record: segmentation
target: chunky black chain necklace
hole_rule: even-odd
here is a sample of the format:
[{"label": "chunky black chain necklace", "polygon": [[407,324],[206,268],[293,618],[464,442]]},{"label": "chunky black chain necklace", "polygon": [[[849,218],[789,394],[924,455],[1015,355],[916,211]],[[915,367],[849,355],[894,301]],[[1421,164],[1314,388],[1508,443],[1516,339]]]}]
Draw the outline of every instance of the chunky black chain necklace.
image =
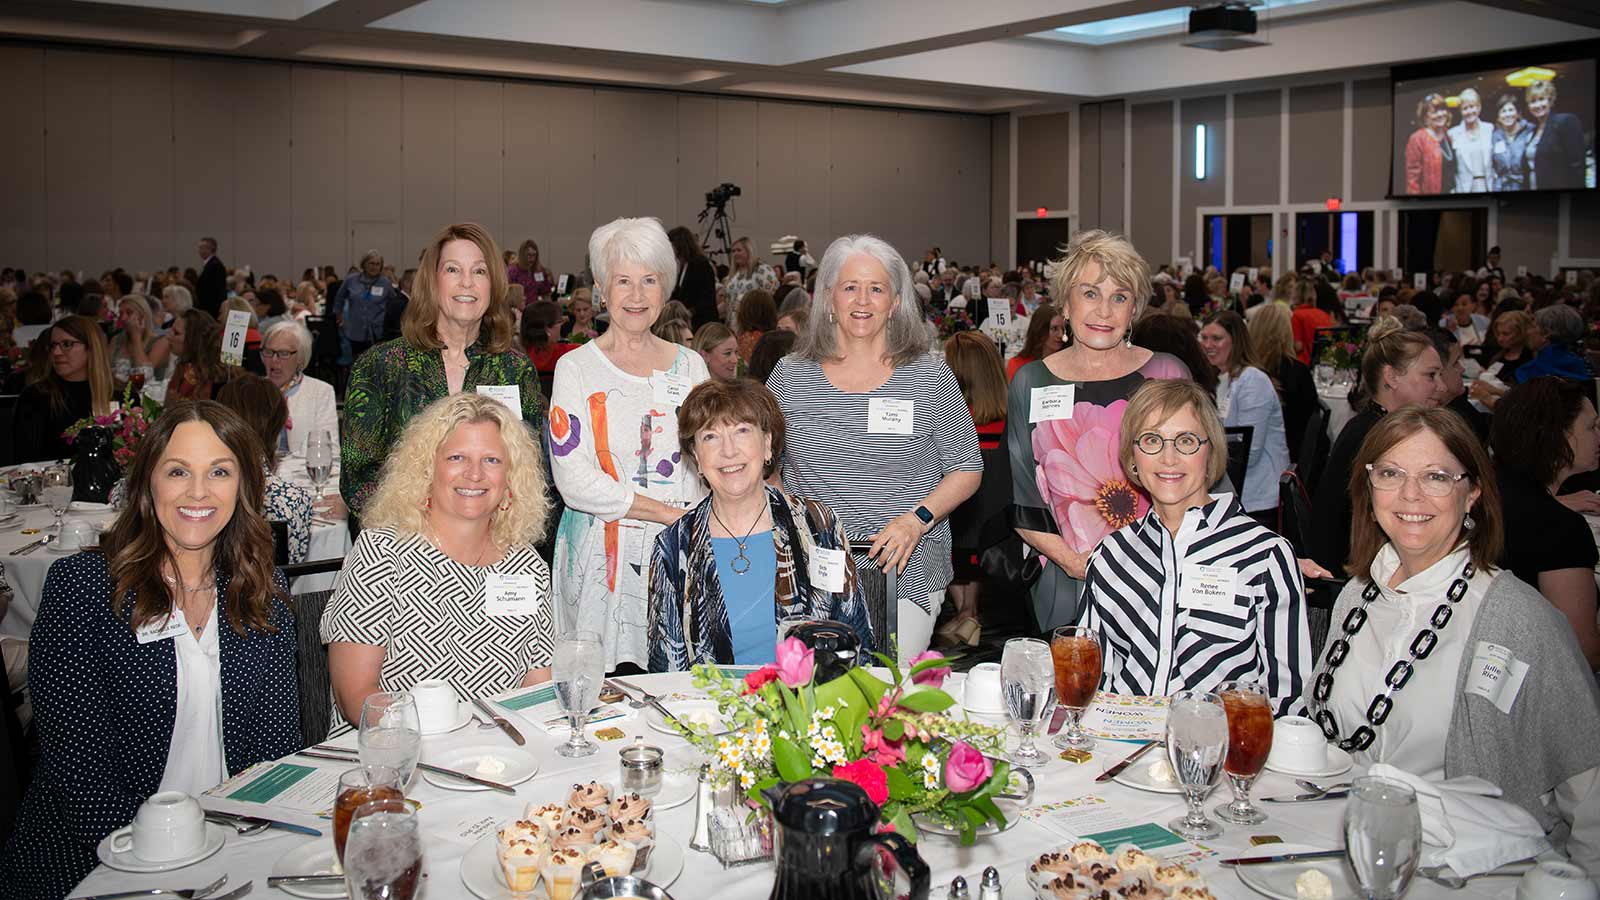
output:
[{"label": "chunky black chain necklace", "polygon": [[1413,674],[1416,662],[1428,658],[1438,642],[1438,632],[1443,630],[1453,616],[1453,607],[1465,597],[1470,579],[1474,576],[1475,567],[1469,558],[1458,578],[1451,583],[1446,592],[1448,602],[1439,604],[1430,618],[1431,627],[1422,628],[1410,644],[1410,658],[1397,661],[1389,670],[1385,678],[1386,689],[1374,697],[1366,712],[1366,721],[1347,738],[1340,740],[1340,731],[1334,716],[1327,706],[1334,684],[1334,674],[1350,652],[1349,639],[1360,632],[1368,618],[1367,608],[1381,594],[1377,581],[1371,581],[1363,591],[1361,605],[1349,611],[1342,625],[1343,636],[1330,644],[1325,659],[1328,668],[1316,677],[1313,688],[1314,718],[1329,741],[1337,741],[1340,748],[1348,752],[1366,750],[1375,741],[1376,731],[1388,718],[1393,708],[1393,697],[1406,686]]}]

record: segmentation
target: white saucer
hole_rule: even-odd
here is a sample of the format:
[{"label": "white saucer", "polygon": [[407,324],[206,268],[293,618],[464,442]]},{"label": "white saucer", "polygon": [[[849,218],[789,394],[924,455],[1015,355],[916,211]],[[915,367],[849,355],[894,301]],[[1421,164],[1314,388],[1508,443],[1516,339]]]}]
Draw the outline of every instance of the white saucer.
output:
[{"label": "white saucer", "polygon": [[[505,765],[505,771],[495,775],[481,775],[481,777],[508,785],[517,785],[530,779],[539,771],[539,760],[524,750],[495,745],[475,745],[459,748],[425,761],[435,765],[476,775],[478,762],[485,757],[493,757]],[[434,785],[448,790],[469,791],[487,791],[491,788],[418,768],[425,780]]]},{"label": "white saucer", "polygon": [[[702,712],[711,714],[717,723],[711,727],[714,734],[726,727],[715,701],[707,699],[698,700],[663,701],[662,705],[681,719],[689,715]],[[651,706],[645,706],[644,711],[647,725],[655,731],[681,738],[682,734],[667,721],[660,711]]]},{"label": "white saucer", "polygon": [[[1007,819],[1004,827],[998,827],[991,821],[976,829],[974,833],[976,837],[984,837],[1011,830],[1020,820],[1021,804],[1015,801],[997,800],[996,804]],[[912,816],[916,827],[921,834],[931,834],[949,837],[960,837],[960,828],[951,827],[935,820],[923,812]]]},{"label": "white saucer", "polygon": [[[473,844],[462,858],[460,866],[461,880],[471,893],[484,900],[514,900],[514,896],[505,882],[497,856],[497,834],[491,831]],[[673,838],[658,831],[648,864],[637,875],[665,890],[680,876],[684,863],[683,847]],[[531,895],[524,895],[534,900],[547,900],[549,893],[541,878]]]},{"label": "white saucer", "polygon": [[[275,876],[304,875],[334,875],[336,856],[332,836],[323,838],[306,842],[281,856],[274,865],[270,875]],[[341,882],[336,884],[280,884],[279,889],[294,895],[315,900],[336,900],[347,897],[346,885]]]},{"label": "white saucer", "polygon": [[1303,778],[1323,778],[1336,776],[1351,770],[1353,763],[1352,755],[1335,745],[1330,743],[1327,748],[1328,757],[1325,766],[1317,769],[1307,770],[1295,769],[1274,764],[1270,755],[1265,767],[1269,770],[1282,774]]},{"label": "white saucer", "polygon": [[58,546],[60,541],[56,541],[44,546],[46,552],[58,555],[67,555],[80,552],[83,548],[81,547],[64,547]]},{"label": "white saucer", "polygon": [[[1276,900],[1297,900],[1296,879],[1311,868],[1320,871],[1332,881],[1332,900],[1352,900],[1359,895],[1350,879],[1349,870],[1342,857],[1294,862],[1248,865],[1232,867],[1241,882],[1253,890]],[[1322,849],[1304,845],[1275,843],[1251,847],[1251,855],[1278,855]]]},{"label": "white saucer", "polygon": [[430,730],[425,728],[419,732],[424,736],[438,735],[455,731],[465,727],[472,719],[472,705],[464,701],[458,701],[457,713],[455,721],[445,727]]},{"label": "white saucer", "polygon": [[205,841],[201,848],[193,854],[176,860],[161,862],[151,862],[140,859],[131,850],[113,851],[111,844],[113,838],[125,830],[120,828],[103,839],[96,848],[99,860],[109,867],[117,870],[136,873],[154,873],[170,871],[190,865],[210,857],[221,849],[226,841],[226,835],[234,829],[213,823],[207,823]]}]

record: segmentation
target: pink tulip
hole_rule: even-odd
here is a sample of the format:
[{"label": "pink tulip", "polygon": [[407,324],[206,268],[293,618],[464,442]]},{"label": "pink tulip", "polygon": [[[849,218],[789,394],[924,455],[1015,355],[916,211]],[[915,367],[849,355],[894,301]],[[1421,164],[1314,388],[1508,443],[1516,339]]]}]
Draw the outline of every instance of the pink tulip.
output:
[{"label": "pink tulip", "polygon": [[810,682],[814,673],[814,651],[797,638],[789,637],[777,645],[775,654],[779,679],[789,688],[798,688]]},{"label": "pink tulip", "polygon": [[[922,685],[927,685],[937,688],[941,687],[945,680],[951,673],[951,669],[947,667],[935,667],[918,672],[912,679],[915,684]],[[934,650],[927,650],[911,659],[911,668],[928,660],[945,659],[944,655]]]},{"label": "pink tulip", "polygon": [[975,748],[961,741],[956,741],[949,752],[944,769],[945,783],[952,792],[961,793],[971,791],[986,782],[993,773],[993,763]]}]

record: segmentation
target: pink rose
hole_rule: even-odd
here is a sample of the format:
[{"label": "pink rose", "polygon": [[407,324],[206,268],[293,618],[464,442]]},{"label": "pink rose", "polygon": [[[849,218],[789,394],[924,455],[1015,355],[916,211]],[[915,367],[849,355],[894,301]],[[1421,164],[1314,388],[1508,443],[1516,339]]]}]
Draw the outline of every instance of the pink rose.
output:
[{"label": "pink rose", "polygon": [[757,691],[766,684],[778,677],[778,670],[776,664],[767,664],[746,675],[744,680],[746,685],[744,693],[749,694]]},{"label": "pink rose", "polygon": [[904,760],[905,754],[899,742],[890,741],[884,737],[882,729],[872,729],[863,723],[863,752],[872,760],[883,766],[895,765]]},{"label": "pink rose", "polygon": [[[951,669],[947,667],[934,667],[922,671],[913,676],[913,683],[921,685],[929,685],[936,688],[941,687],[945,680],[951,673]],[[934,650],[927,650],[911,659],[911,668],[927,660],[944,659],[944,655]]]},{"label": "pink rose", "polygon": [[789,637],[776,646],[777,677],[788,687],[797,688],[809,683],[814,674],[814,652],[796,637]]},{"label": "pink rose", "polygon": [[836,765],[833,770],[834,777],[855,783],[865,790],[872,802],[880,806],[888,799],[887,778],[885,770],[871,761],[860,759],[845,765]]},{"label": "pink rose", "polygon": [[968,792],[982,785],[993,773],[993,763],[975,748],[961,741],[956,741],[949,752],[945,766],[944,774],[946,786],[953,792],[958,793]]}]

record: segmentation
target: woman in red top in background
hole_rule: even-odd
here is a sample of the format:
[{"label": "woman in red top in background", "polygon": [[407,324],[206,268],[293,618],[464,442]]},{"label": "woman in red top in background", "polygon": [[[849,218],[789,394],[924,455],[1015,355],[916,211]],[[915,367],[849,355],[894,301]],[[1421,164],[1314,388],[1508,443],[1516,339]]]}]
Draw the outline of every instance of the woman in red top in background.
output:
[{"label": "woman in red top in background", "polygon": [[1010,381],[1018,370],[1029,362],[1049,356],[1062,348],[1065,319],[1058,307],[1051,303],[1041,302],[1035,309],[1030,321],[1024,344],[1020,352],[1006,363],[1006,381]]},{"label": "woman in red top in background", "polygon": [[553,374],[558,359],[566,353],[577,348],[577,344],[561,342],[560,333],[564,318],[558,305],[550,301],[536,301],[528,306],[522,315],[521,340],[538,373]]},{"label": "woman in red top in background", "polygon": [[1333,327],[1335,322],[1329,313],[1317,307],[1317,294],[1314,282],[1309,278],[1301,278],[1295,285],[1291,325],[1297,358],[1308,366],[1312,364],[1311,356],[1316,329]]},{"label": "woman in red top in background", "polygon": [[[955,377],[972,414],[981,450],[999,450],[1004,445],[1007,409],[1007,385],[997,348],[987,336],[977,330],[953,334],[944,344],[945,360]],[[971,647],[977,644],[981,630],[977,611],[979,590],[984,577],[974,548],[961,546],[959,541],[953,548],[954,579],[946,592],[955,606],[955,614],[934,632],[943,644],[961,643]],[[952,515],[952,521],[960,520],[962,511],[981,499],[975,495]],[[1048,318],[1054,310],[1042,304],[1035,316]]]},{"label": "woman in red top in background", "polygon": [[1406,195],[1428,195],[1445,193],[1444,164],[1447,155],[1453,157],[1447,134],[1450,115],[1444,96],[1430,93],[1417,104],[1415,120],[1419,128],[1408,138],[1405,149],[1405,163]]}]

